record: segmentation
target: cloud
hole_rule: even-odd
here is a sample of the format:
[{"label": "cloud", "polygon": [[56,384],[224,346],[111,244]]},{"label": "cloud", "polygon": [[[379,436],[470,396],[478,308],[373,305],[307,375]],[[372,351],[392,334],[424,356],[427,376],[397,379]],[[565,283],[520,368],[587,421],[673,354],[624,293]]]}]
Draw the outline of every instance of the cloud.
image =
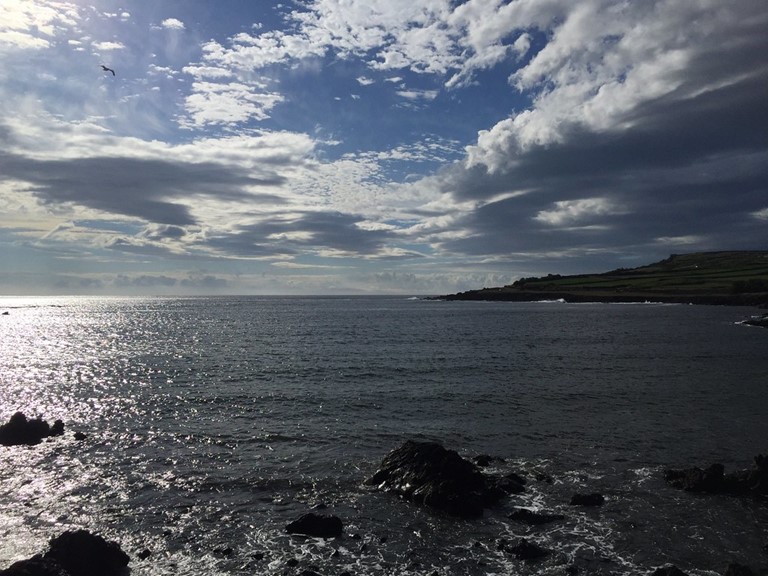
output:
[{"label": "cloud", "polygon": [[102,157],[65,160],[37,160],[10,154],[2,154],[3,170],[0,179],[13,179],[27,183],[31,192],[44,203],[75,204],[108,213],[141,218],[146,221],[177,226],[191,225],[196,223],[188,205],[182,202],[196,196],[214,196],[232,201],[244,201],[250,197],[243,192],[243,188],[249,186],[275,186],[282,183],[282,178],[275,176],[270,179],[259,179],[236,167],[209,163],[193,163],[147,159]]},{"label": "cloud", "polygon": [[237,255],[244,257],[260,257],[281,255],[292,259],[301,253],[314,254],[321,254],[327,257],[338,258],[352,256],[366,256],[373,257],[382,255],[389,241],[395,241],[391,231],[386,229],[375,229],[357,224],[364,219],[352,214],[343,214],[338,212],[315,211],[288,213],[256,223],[241,226],[231,233],[219,235],[209,239],[209,244],[223,253]]},{"label": "cloud", "polygon": [[244,83],[234,82],[225,83],[209,82],[195,82],[192,87],[193,93],[186,98],[186,107],[190,120],[184,121],[182,125],[200,127],[213,124],[235,124],[244,123],[252,119],[258,121],[268,118],[271,109],[284,99],[280,94],[261,90],[256,87]]},{"label": "cloud", "polygon": [[438,93],[436,90],[400,90],[396,91],[397,95],[409,100],[433,100],[437,97]]},{"label": "cloud", "polygon": [[[632,4],[584,1],[577,3],[542,3],[539,10],[551,17],[530,20],[552,39],[510,78],[517,89],[533,91],[532,106],[479,133],[477,142],[467,148],[467,159],[420,183],[446,192],[457,205],[469,202],[472,208],[450,223],[467,231],[439,244],[441,251],[488,256],[549,249],[565,255],[569,249],[581,255],[603,251],[641,251],[653,245],[732,246],[740,243],[733,235],[739,229],[752,245],[758,237],[768,241],[768,231],[757,228],[768,175],[768,117],[763,96],[768,92],[768,64],[755,55],[768,52],[768,39],[759,29],[768,19],[764,7],[755,2],[736,2],[717,10],[695,2],[663,2]],[[524,9],[525,1],[508,4],[509,11]],[[479,4],[470,2],[462,6],[480,10]]]},{"label": "cloud", "polygon": [[[258,70],[275,65],[322,57],[331,52],[341,59],[365,58],[370,71],[408,70],[421,74],[441,75],[451,74],[445,85],[452,87],[465,85],[477,71],[487,69],[511,57],[517,58],[527,54],[532,38],[524,29],[537,24],[529,18],[553,18],[557,13],[550,0],[533,10],[530,0],[520,0],[509,5],[499,0],[471,0],[455,7],[449,0],[407,0],[364,2],[348,2],[340,0],[315,0],[290,12],[287,18],[293,31],[268,30],[254,34],[240,33],[229,39],[229,45],[213,41],[206,44],[200,68],[224,69],[242,72]],[[358,82],[368,86],[374,80],[359,75]],[[386,78],[390,82],[400,82],[401,76]]]},{"label": "cloud", "polygon": [[108,51],[121,50],[127,48],[122,42],[102,41],[104,42],[94,42],[93,45],[97,50],[104,51]]},{"label": "cloud", "polygon": [[533,218],[538,221],[553,226],[561,226],[565,224],[571,225],[577,223],[614,212],[610,200],[603,198],[588,198],[584,199],[563,201],[554,202],[554,208],[541,211]]},{"label": "cloud", "polygon": [[[480,133],[477,145],[469,149],[469,164],[484,164],[490,171],[503,170],[515,161],[516,155],[536,147],[566,143],[579,131],[616,134],[644,129],[643,123],[654,111],[675,106],[689,114],[711,94],[733,92],[752,84],[751,91],[762,83],[765,65],[755,61],[755,51],[762,52],[768,43],[759,31],[759,22],[764,20],[764,10],[754,1],[733,2],[724,10],[712,10],[696,2],[669,2],[617,4],[589,0],[565,5],[546,32],[552,35],[551,41],[509,79],[519,90],[535,90],[534,106]],[[677,34],[681,26],[686,27],[686,35]]]},{"label": "cloud", "polygon": [[752,216],[760,220],[768,220],[768,207],[764,208],[756,211],[752,213]]},{"label": "cloud", "polygon": [[[183,19],[158,19],[156,11],[102,12],[85,3],[9,2],[0,25],[0,50],[5,80],[0,80],[0,202],[5,208],[4,249],[20,241],[28,251],[57,250],[55,258],[72,258],[79,248],[85,257],[137,263],[184,261],[270,263],[299,270],[352,267],[351,259],[406,263],[435,269],[390,274],[391,284],[461,283],[459,276],[483,283],[504,277],[499,270],[530,270],[532,261],[580,259],[586,262],[662,253],[669,247],[751,247],[768,242],[765,183],[768,179],[768,62],[768,10],[757,0],[656,0],[636,3],[610,0],[314,0],[282,6],[258,25],[241,18],[230,36],[219,35],[226,22],[201,30],[193,6]],[[98,69],[99,55],[121,50],[118,82],[106,81]],[[360,273],[354,282],[387,284],[386,273],[378,279]],[[436,266],[463,268],[456,277]],[[169,270],[150,276],[187,277]],[[280,285],[302,280],[298,274]]]},{"label": "cloud", "polygon": [[161,24],[163,28],[173,30],[184,30],[185,26],[183,22],[175,18],[168,18],[163,20]]}]

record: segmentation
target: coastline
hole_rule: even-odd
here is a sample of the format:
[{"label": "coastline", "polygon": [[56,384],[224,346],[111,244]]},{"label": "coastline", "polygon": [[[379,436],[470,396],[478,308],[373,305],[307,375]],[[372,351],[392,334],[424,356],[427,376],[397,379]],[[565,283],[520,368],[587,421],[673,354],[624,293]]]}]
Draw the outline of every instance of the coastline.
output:
[{"label": "coastline", "polygon": [[616,293],[582,291],[578,292],[558,291],[527,291],[510,288],[486,288],[427,298],[431,300],[460,301],[494,301],[531,302],[560,300],[566,303],[654,303],[733,306],[768,308],[768,299],[765,294],[735,294],[647,293],[624,292]]}]

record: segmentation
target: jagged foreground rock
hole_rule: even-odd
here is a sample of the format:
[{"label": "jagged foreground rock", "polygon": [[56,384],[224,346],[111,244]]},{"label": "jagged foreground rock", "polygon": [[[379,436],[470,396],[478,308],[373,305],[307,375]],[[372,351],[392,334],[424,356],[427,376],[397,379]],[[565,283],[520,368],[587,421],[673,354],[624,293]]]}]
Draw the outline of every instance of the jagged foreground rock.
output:
[{"label": "jagged foreground rock", "polygon": [[697,467],[679,470],[669,469],[664,472],[664,477],[667,482],[674,487],[692,492],[716,493],[740,495],[768,495],[768,457],[761,454],[754,457],[754,467],[750,470],[742,470],[725,474],[724,466],[718,462],[704,469]]},{"label": "jagged foreground rock", "polygon": [[16,412],[10,419],[8,423],[0,425],[0,444],[7,446],[16,445],[33,445],[38,444],[45,438],[53,436],[58,436],[64,434],[64,423],[60,420],[56,420],[53,426],[50,426],[47,421],[40,418],[29,419],[21,412]]},{"label": "jagged foreground rock", "polygon": [[376,486],[380,490],[396,494],[407,500],[458,516],[468,518],[481,516],[485,508],[494,505],[507,494],[520,492],[525,489],[514,476],[499,478],[483,474],[476,465],[435,442],[424,442],[406,441],[402,446],[392,451],[384,458],[378,471],[368,480],[368,484]]},{"label": "jagged foreground rock", "polygon": [[0,576],[121,576],[127,574],[130,558],[117,544],[85,530],[68,531],[51,540],[49,550],[43,554],[36,555],[31,558],[14,563],[8,569],[0,571]]}]

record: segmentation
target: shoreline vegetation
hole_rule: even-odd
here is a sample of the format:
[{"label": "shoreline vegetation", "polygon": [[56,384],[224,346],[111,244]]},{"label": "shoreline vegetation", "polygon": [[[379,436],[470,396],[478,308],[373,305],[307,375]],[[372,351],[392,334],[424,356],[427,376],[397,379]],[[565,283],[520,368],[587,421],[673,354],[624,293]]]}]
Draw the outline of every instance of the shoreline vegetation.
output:
[{"label": "shoreline vegetation", "polygon": [[596,302],[609,303],[633,303],[637,302],[768,307],[768,251],[724,251],[674,254],[662,261],[635,268],[621,268],[603,273],[571,275],[550,274],[543,277],[521,278],[509,286],[485,288],[435,297],[430,299],[451,301],[464,300],[513,301],[519,302],[552,301],[559,300],[570,303]]}]

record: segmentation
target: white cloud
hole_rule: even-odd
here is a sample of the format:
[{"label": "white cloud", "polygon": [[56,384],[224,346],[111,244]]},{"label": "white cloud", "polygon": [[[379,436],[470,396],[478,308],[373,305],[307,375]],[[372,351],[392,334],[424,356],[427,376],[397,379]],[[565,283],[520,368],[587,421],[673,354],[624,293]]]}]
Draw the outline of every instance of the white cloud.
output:
[{"label": "white cloud", "polygon": [[[447,86],[457,86],[470,81],[475,71],[491,67],[507,58],[520,56],[529,50],[531,38],[523,29],[532,25],[526,18],[555,12],[552,0],[542,3],[543,7],[533,10],[529,0],[520,0],[513,5],[524,5],[513,10],[499,0],[470,1],[453,8],[450,0],[377,0],[351,2],[340,0],[315,0],[304,7],[290,12],[290,19],[296,28],[290,32],[271,30],[256,34],[240,33],[230,39],[229,45],[212,41],[204,46],[204,56],[200,66],[235,70],[256,70],[275,64],[323,56],[330,50],[343,58],[366,57],[370,69],[382,71],[404,69],[426,74],[453,74]],[[364,86],[373,81],[361,75],[357,80]],[[401,82],[401,77],[397,76],[386,79],[391,82]]]},{"label": "white cloud", "polygon": [[50,3],[33,0],[26,0],[22,2],[4,2],[0,8],[0,53],[4,47],[15,49],[29,49],[38,50],[47,48],[51,46],[51,41],[56,35],[58,29],[75,26],[79,18],[76,5],[68,2],[63,2],[52,5]]},{"label": "white cloud", "polygon": [[530,35],[526,33],[520,35],[514,43],[513,48],[519,57],[525,56],[528,52],[530,48],[532,39]]},{"label": "white cloud", "polygon": [[396,92],[400,97],[410,100],[434,100],[438,95],[438,91],[434,90],[415,90],[400,90]]},{"label": "white cloud", "polygon": [[175,18],[168,18],[163,20],[161,24],[163,28],[174,30],[184,30],[185,26],[183,22]]},{"label": "white cloud", "polygon": [[706,237],[695,235],[688,235],[686,236],[673,236],[659,237],[655,239],[656,243],[663,246],[689,246],[700,245],[706,241]]},{"label": "white cloud", "polygon": [[577,200],[559,201],[554,203],[554,208],[550,210],[541,211],[533,218],[536,220],[545,224],[555,226],[559,226],[576,223],[589,218],[613,213],[617,213],[612,206],[610,201],[604,198],[589,198]]},{"label": "white cloud", "polygon": [[[722,79],[690,75],[690,65],[713,46],[734,46],[730,39],[737,35],[738,21],[750,18],[749,13],[757,20],[762,9],[755,3],[744,1],[717,7],[711,0],[701,2],[668,0],[651,3],[615,3],[604,0],[586,0],[579,2],[542,2],[540,9],[550,18],[531,18],[528,23],[551,35],[551,40],[528,63],[513,74],[510,80],[520,91],[534,91],[534,106],[479,133],[477,144],[468,149],[468,165],[485,165],[491,172],[502,170],[513,162],[516,155],[533,147],[561,143],[575,127],[594,131],[625,130],[633,126],[633,112],[642,105],[671,94],[682,102],[703,90],[714,88]],[[529,3],[522,0],[499,10],[499,15],[521,11]]]},{"label": "white cloud", "polygon": [[94,42],[93,45],[97,50],[106,51],[120,50],[125,49],[125,45],[120,42],[104,41],[102,42]]},{"label": "white cloud", "polygon": [[247,84],[234,82],[227,83],[195,82],[193,86],[193,93],[186,98],[186,109],[190,119],[182,124],[201,127],[206,125],[243,123],[253,119],[260,120],[268,118],[270,110],[284,98],[279,94],[257,90]]},{"label": "white cloud", "polygon": [[754,218],[761,220],[768,220],[768,207],[767,207],[760,210],[756,211],[751,214]]},{"label": "white cloud", "polygon": [[50,47],[50,42],[46,39],[37,37],[29,33],[16,30],[5,30],[0,32],[0,47],[4,44],[15,48],[28,49],[42,49]]}]

